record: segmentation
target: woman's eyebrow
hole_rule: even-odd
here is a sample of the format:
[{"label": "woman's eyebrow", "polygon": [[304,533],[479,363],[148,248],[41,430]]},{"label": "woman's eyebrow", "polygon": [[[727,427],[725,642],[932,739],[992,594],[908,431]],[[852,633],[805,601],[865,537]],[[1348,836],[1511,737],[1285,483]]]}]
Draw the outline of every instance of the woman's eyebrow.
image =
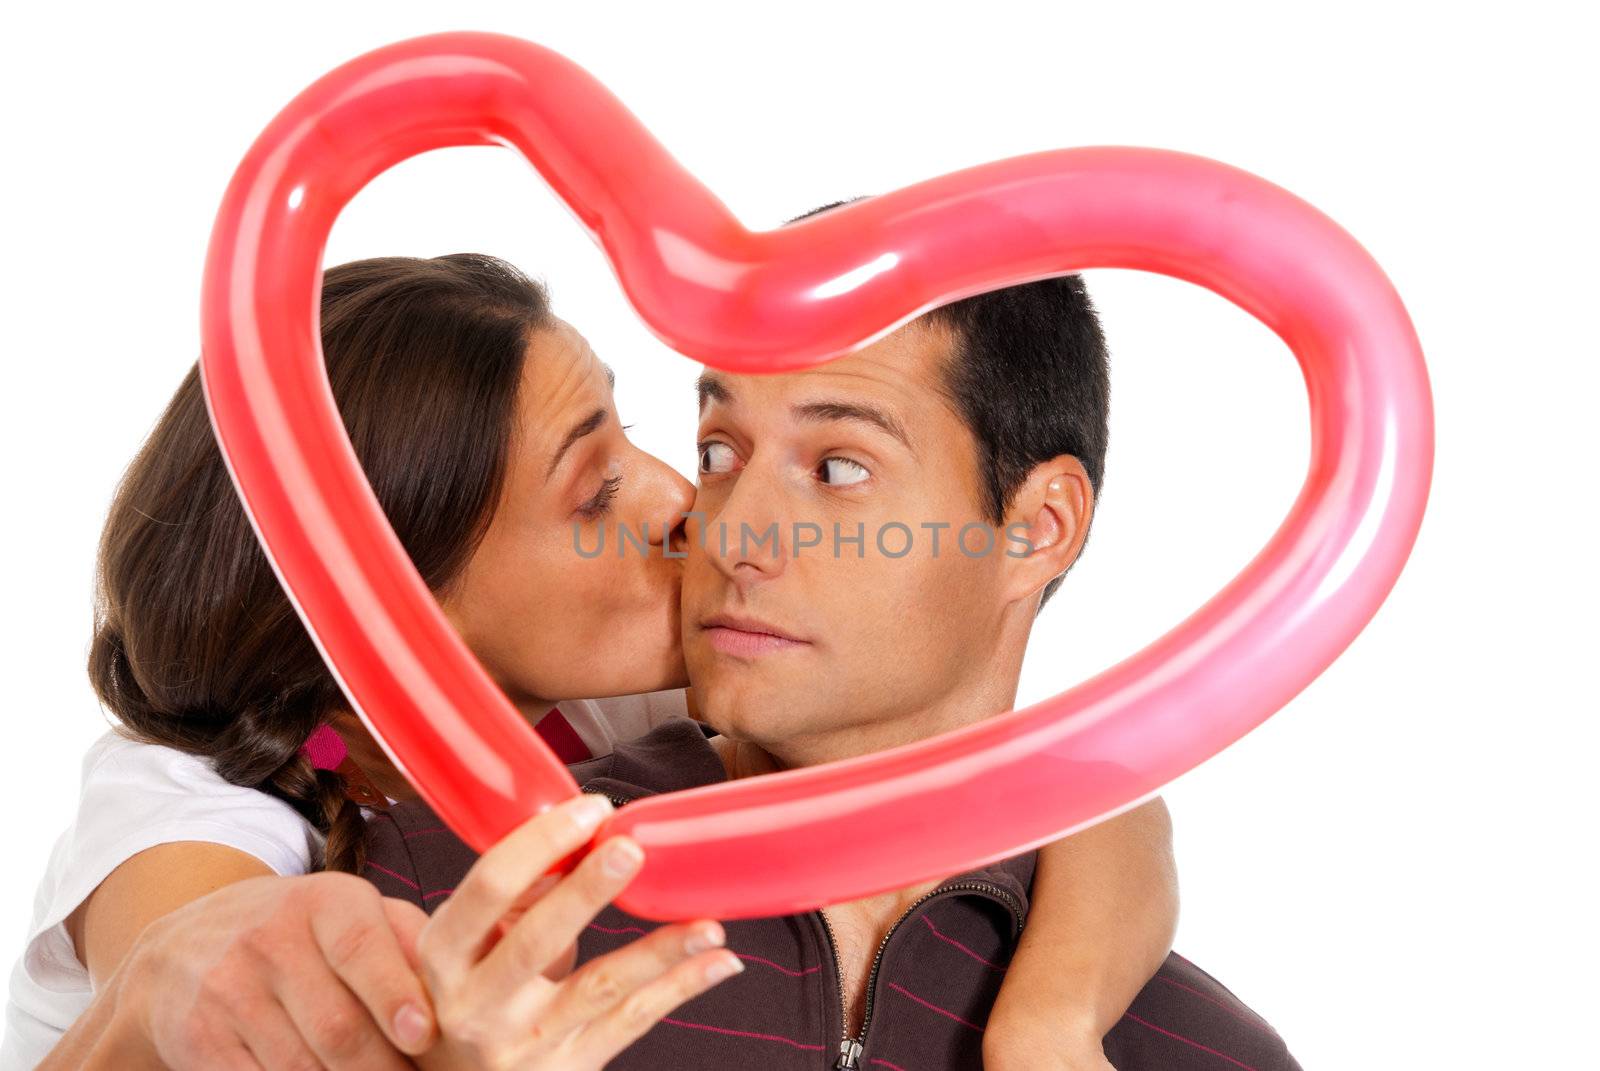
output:
[{"label": "woman's eyebrow", "polygon": [[603,407],[597,409],[586,418],[571,428],[554,454],[548,465],[545,479],[549,479],[569,449],[581,439],[597,430],[606,420],[608,411]]}]

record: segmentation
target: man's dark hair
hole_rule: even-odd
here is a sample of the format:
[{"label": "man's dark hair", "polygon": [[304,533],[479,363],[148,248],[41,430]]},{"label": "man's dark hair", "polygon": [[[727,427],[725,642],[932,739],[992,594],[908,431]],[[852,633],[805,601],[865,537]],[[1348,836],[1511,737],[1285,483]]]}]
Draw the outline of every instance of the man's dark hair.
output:
[{"label": "man's dark hair", "polygon": [[[1108,439],[1110,364],[1100,323],[1080,276],[1073,273],[973,295],[929,310],[918,321],[948,329],[954,340],[952,357],[945,370],[945,390],[975,438],[980,472],[985,484],[985,511],[992,525],[1001,525],[1013,497],[1033,467],[1063,453],[1075,456],[1085,469],[1098,503]],[[859,197],[824,205],[787,221],[793,223],[864,198]],[[1059,586],[1066,572],[1044,587],[1041,606]]]}]

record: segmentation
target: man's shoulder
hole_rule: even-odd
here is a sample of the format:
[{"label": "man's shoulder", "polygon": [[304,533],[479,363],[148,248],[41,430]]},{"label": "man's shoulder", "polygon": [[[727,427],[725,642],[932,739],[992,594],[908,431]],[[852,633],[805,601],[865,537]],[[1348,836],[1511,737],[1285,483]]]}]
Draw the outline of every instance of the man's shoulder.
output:
[{"label": "man's shoulder", "polygon": [[1299,1071],[1300,1066],[1274,1028],[1220,981],[1174,951],[1136,998],[1120,1022],[1104,1039],[1106,1057],[1118,1068],[1209,1069],[1225,1061],[1231,1066],[1256,1068],[1262,1071]]},{"label": "man's shoulder", "polygon": [[727,780],[727,775],[721,759],[707,736],[708,731],[700,722],[686,717],[669,719],[641,737],[618,745],[612,754],[568,767],[574,778],[586,791],[600,791],[627,799],[697,787]]},{"label": "man's shoulder", "polygon": [[[418,798],[401,801],[368,817],[364,875],[388,895],[409,900],[430,911],[442,902],[479,856],[448,827],[425,800]],[[637,740],[620,743],[612,754],[569,766],[570,773],[583,790],[630,799],[726,780],[726,773],[701,724],[687,717],[667,720]]]}]

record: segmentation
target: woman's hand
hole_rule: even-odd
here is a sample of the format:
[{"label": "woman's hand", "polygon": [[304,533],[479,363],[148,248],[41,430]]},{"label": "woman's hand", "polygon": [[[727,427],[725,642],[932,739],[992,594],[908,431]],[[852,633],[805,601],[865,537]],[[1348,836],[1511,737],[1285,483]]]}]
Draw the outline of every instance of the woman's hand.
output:
[{"label": "woman's hand", "polygon": [[404,1054],[424,1051],[435,1039],[429,1003],[408,947],[428,919],[416,906],[382,897],[370,883],[351,874],[322,873],[297,877],[254,877],[232,883],[166,914],[146,927],[93,1003],[39,1068],[168,1068],[178,1071],[292,1071],[313,1067],[355,1071],[395,1071],[412,1066]]},{"label": "woman's hand", "polygon": [[743,969],[739,958],[724,949],[722,926],[710,920],[663,927],[570,973],[576,939],[592,918],[630,882],[643,860],[642,851],[632,839],[617,836],[602,843],[563,878],[542,877],[567,855],[584,845],[613,809],[604,796],[583,795],[530,820],[484,854],[418,935],[417,950],[442,1037],[416,1064],[427,1071],[463,1068],[597,1070],[674,1008]]}]

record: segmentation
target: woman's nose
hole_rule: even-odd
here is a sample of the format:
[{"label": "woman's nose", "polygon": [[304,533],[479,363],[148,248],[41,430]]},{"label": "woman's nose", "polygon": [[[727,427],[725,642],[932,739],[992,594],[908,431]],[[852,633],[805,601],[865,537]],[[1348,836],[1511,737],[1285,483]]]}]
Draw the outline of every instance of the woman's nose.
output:
[{"label": "woman's nose", "polygon": [[685,523],[685,516],[693,507],[696,487],[670,466],[649,455],[645,455],[650,472],[649,478],[650,498],[647,515],[648,537],[652,545],[679,548]]}]

